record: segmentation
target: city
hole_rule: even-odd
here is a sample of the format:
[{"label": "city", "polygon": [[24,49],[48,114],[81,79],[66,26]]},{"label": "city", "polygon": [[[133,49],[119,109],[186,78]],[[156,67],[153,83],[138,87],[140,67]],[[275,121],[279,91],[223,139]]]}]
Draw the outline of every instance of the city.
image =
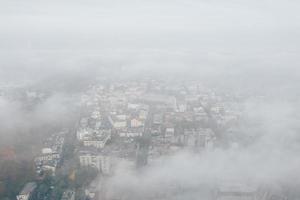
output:
[{"label": "city", "polygon": [[[142,194],[142,199],[176,199],[185,198],[185,194],[191,195],[190,199],[196,199],[198,194],[205,195],[207,199],[263,199],[288,199],[281,184],[271,186],[258,183],[246,176],[236,177],[208,177],[212,180],[197,181],[191,185],[185,185],[181,183],[176,178],[166,179],[164,184],[150,190],[152,192],[139,190],[120,183],[115,184],[112,180],[118,180],[118,171],[123,168],[134,173],[145,173],[152,167],[162,167],[161,163],[169,158],[182,154],[193,159],[204,159],[212,153],[223,149],[238,148],[234,146],[251,144],[251,137],[247,138],[242,133],[243,124],[245,120],[243,102],[246,98],[241,95],[219,93],[196,82],[169,85],[165,81],[149,80],[141,81],[127,81],[118,83],[90,85],[84,93],[77,98],[78,116],[71,127],[64,127],[60,130],[52,133],[44,139],[39,151],[34,155],[34,174],[32,181],[26,183],[16,196],[16,200],[40,199],[47,200],[59,198],[68,200],[81,199],[140,199]],[[1,151],[7,160],[14,159],[13,150],[9,152]],[[33,95],[27,92],[27,98],[38,99],[40,95]],[[264,100],[262,96],[257,96],[258,101]]]},{"label": "city", "polygon": [[300,0],[43,0],[0,0],[0,200],[300,200],[300,38]]}]

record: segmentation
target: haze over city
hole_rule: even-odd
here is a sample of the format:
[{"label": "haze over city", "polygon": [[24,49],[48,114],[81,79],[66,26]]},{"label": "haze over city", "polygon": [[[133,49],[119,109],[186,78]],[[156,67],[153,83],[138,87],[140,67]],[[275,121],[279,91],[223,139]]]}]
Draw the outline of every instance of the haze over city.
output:
[{"label": "haze over city", "polygon": [[71,0],[36,1],[0,0],[0,199],[11,200],[149,200],[193,199],[214,200],[296,200],[300,198],[299,188],[300,184],[300,104],[300,74],[299,63],[300,43],[299,2],[295,0],[228,0],[189,0],[135,1]]}]

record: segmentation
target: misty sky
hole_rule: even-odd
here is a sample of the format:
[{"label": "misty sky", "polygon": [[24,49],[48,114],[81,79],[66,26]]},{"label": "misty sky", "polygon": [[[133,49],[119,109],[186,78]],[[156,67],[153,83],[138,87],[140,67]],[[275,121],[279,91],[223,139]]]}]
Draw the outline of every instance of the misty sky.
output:
[{"label": "misty sky", "polygon": [[57,76],[72,79],[81,79],[83,74],[91,75],[120,69],[130,75],[134,75],[149,72],[164,74],[180,72],[192,72],[193,76],[200,76],[225,77],[223,81],[245,81],[244,77],[253,83],[258,79],[268,86],[275,84],[286,84],[287,79],[296,81],[299,77],[295,72],[298,68],[300,17],[298,13],[300,6],[300,2],[295,0],[240,0],[220,1],[197,0],[149,1],[139,0],[119,1],[121,0],[103,1],[89,0],[35,1],[1,0],[0,13],[0,74],[2,81],[12,80],[21,81],[25,79],[36,80],[52,79]]}]

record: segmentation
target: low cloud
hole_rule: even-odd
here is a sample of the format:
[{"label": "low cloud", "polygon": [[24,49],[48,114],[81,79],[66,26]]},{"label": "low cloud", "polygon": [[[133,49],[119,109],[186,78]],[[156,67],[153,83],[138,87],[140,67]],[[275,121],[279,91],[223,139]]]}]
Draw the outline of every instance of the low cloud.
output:
[{"label": "low cloud", "polygon": [[[212,189],[218,184],[225,182],[234,183],[241,183],[258,189],[263,186],[267,185],[271,187],[275,185],[286,187],[299,185],[300,163],[299,155],[300,151],[299,144],[299,120],[293,117],[296,112],[294,105],[277,102],[260,102],[248,101],[245,105],[245,114],[249,120],[246,128],[237,133],[247,137],[257,137],[250,144],[244,145],[237,142],[232,143],[228,148],[217,148],[212,151],[205,151],[200,154],[196,154],[186,151],[182,151],[170,157],[163,157],[152,163],[141,172],[133,171],[131,166],[121,164],[107,186],[108,196],[114,196],[123,195],[126,199],[155,198],[167,191],[172,191],[177,199],[205,199],[210,197]],[[250,122],[258,123],[258,126],[249,126]],[[176,191],[181,189],[177,195]]]}]

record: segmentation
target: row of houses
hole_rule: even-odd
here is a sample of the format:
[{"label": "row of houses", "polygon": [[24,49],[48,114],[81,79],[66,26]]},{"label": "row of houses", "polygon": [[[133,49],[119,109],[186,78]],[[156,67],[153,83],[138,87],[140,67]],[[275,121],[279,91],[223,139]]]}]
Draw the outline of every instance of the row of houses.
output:
[{"label": "row of houses", "polygon": [[63,147],[65,139],[66,130],[53,134],[45,140],[43,144],[43,148],[41,149],[41,153],[36,156],[34,160],[35,163],[36,173],[38,176],[43,175],[44,172],[49,172],[53,175],[55,175],[56,168],[57,168],[61,161],[62,157]]}]

